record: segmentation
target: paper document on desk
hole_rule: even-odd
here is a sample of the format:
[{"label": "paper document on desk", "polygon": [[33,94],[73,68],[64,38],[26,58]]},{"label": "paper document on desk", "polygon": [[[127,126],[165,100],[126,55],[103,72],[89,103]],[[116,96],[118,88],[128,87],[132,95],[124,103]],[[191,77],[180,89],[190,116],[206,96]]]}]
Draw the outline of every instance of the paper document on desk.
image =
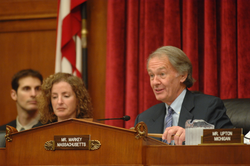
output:
[{"label": "paper document on desk", "polygon": [[214,125],[210,124],[205,121],[200,119],[196,119],[192,121],[191,119],[190,119],[186,121],[185,126],[185,145],[196,145],[201,144],[201,137],[203,134],[203,129],[214,129]]},{"label": "paper document on desk", "polygon": [[250,144],[250,130],[244,137],[244,143],[246,144]]}]

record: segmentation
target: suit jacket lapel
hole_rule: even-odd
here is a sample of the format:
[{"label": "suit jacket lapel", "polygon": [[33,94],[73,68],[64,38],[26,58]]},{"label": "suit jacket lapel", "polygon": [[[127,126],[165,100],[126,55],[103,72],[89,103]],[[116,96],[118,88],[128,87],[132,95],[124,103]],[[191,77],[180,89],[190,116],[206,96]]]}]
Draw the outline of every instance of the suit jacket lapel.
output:
[{"label": "suit jacket lapel", "polygon": [[191,119],[195,118],[194,117],[194,115],[190,112],[193,110],[194,106],[194,97],[192,93],[188,90],[187,90],[184,100],[182,104],[180,115],[178,123],[178,126],[180,126],[184,128],[185,128],[185,126],[186,120]]},{"label": "suit jacket lapel", "polygon": [[165,104],[166,103],[163,103],[159,105],[159,109],[155,109],[155,113],[152,117],[151,119],[153,120],[150,122],[153,122],[149,125],[148,126],[149,132],[152,132],[153,131],[157,133],[163,133],[164,123],[164,119],[166,111]]}]

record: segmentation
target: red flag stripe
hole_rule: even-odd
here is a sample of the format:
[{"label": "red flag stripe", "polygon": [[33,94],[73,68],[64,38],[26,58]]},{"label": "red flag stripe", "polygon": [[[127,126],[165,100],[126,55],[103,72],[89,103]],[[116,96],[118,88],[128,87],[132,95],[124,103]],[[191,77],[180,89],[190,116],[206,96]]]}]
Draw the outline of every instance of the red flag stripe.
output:
[{"label": "red flag stripe", "polygon": [[[80,55],[81,49],[80,45],[81,39],[81,9],[80,5],[87,0],[58,0],[58,18],[57,39],[56,60],[56,67],[55,72],[65,71],[73,74],[74,73],[79,77],[81,77],[81,63],[76,63],[76,59],[81,61],[81,57],[77,58],[75,57]],[[63,63],[62,65],[62,61],[63,57],[65,59]],[[80,49],[77,52],[76,49]],[[71,66],[71,69],[67,68]],[[66,66],[63,65],[65,64]],[[77,64],[78,66],[75,65]]]}]

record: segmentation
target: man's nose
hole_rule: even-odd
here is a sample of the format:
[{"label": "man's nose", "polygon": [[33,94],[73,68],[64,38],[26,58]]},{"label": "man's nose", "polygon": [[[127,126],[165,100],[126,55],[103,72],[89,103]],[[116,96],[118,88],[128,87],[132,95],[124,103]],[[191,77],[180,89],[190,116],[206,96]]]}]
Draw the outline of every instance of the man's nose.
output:
[{"label": "man's nose", "polygon": [[37,91],[35,89],[31,89],[31,96],[35,96],[34,97],[37,95]]},{"label": "man's nose", "polygon": [[156,74],[152,79],[151,83],[152,81],[152,85],[153,83],[155,85],[160,83],[159,79]]}]

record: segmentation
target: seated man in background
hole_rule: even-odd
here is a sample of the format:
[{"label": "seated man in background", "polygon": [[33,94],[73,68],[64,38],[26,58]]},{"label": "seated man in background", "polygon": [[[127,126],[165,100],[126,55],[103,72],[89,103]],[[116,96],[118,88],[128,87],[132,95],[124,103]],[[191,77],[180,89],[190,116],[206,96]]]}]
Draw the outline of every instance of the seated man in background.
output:
[{"label": "seated man in background", "polygon": [[16,120],[14,120],[2,126],[0,126],[0,131],[5,131],[6,129],[6,125],[8,125],[14,127],[19,131],[30,129],[39,122],[39,118],[40,118],[37,105],[37,96],[40,92],[40,90],[43,79],[42,75],[37,71],[30,69],[26,69],[20,71],[13,76],[12,81],[11,83],[12,87],[10,94],[12,99],[16,102],[17,114]]},{"label": "seated man in background", "polygon": [[163,133],[162,140],[169,143],[173,140],[176,145],[182,145],[185,140],[185,122],[189,119],[202,119],[218,128],[235,128],[226,114],[226,109],[221,99],[217,97],[212,96],[199,93],[193,93],[186,89],[192,87],[194,80],[192,76],[192,65],[189,59],[183,51],[173,46],[166,46],[159,48],[149,56],[147,63],[147,69],[149,76],[151,86],[155,95],[156,99],[163,102],[153,106],[137,116],[135,123],[136,124],[142,121],[148,126],[148,133]]}]

